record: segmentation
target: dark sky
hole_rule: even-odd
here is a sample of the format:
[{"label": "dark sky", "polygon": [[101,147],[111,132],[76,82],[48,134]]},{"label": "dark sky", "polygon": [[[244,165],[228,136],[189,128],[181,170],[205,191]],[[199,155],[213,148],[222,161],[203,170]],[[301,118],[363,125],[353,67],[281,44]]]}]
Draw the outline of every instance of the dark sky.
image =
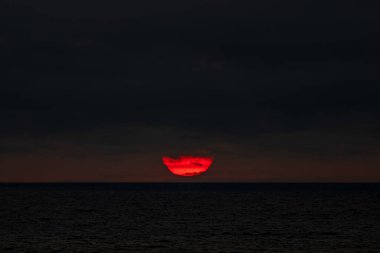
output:
[{"label": "dark sky", "polygon": [[379,1],[344,0],[276,0],[256,1],[226,0],[164,1],[142,0],[137,1],[43,0],[2,0],[0,6],[0,182],[91,181],[183,181],[168,172],[161,162],[161,155],[197,154],[214,156],[216,161],[207,174],[187,181],[380,181],[380,5]]}]

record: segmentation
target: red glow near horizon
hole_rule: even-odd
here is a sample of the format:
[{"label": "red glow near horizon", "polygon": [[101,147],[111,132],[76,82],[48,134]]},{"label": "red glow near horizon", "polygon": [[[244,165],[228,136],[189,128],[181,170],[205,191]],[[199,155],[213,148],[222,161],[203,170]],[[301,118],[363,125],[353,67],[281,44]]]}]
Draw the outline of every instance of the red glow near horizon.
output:
[{"label": "red glow near horizon", "polygon": [[162,157],[163,162],[174,175],[181,176],[189,176],[187,177],[195,176],[199,175],[207,171],[210,166],[213,162],[213,158],[211,157],[188,156],[181,156],[177,159],[166,156]]}]

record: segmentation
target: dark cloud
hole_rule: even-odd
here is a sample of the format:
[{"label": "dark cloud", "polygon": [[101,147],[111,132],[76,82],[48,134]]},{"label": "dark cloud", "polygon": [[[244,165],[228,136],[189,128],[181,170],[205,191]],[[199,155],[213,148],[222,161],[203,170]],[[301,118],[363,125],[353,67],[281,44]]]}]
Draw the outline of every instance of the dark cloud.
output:
[{"label": "dark cloud", "polygon": [[[54,138],[66,138],[72,148],[82,142],[105,152],[133,152],[142,148],[163,149],[160,130],[168,128],[193,137],[174,136],[168,137],[172,146],[179,140],[191,140],[197,135],[202,137],[218,134],[210,143],[225,142],[253,148],[286,149],[296,153],[307,150],[314,154],[324,149],[334,151],[336,146],[320,140],[321,136],[340,140],[351,149],[366,150],[378,145],[376,141],[366,141],[378,135],[379,117],[379,63],[378,4],[359,1],[290,1],[270,1],[253,3],[249,1],[216,1],[180,3],[168,1],[159,4],[148,1],[133,4],[114,0],[105,6],[99,2],[79,2],[67,1],[54,4],[46,1],[30,3],[18,1],[1,3],[0,64],[2,69],[0,98],[1,130],[0,137],[3,141],[2,152],[55,148]],[[123,130],[104,138],[102,132],[115,128]],[[300,139],[292,144],[289,135]],[[136,127],[144,130],[129,132]],[[93,131],[90,138],[84,134]],[[310,138],[300,138],[310,133]]]}]

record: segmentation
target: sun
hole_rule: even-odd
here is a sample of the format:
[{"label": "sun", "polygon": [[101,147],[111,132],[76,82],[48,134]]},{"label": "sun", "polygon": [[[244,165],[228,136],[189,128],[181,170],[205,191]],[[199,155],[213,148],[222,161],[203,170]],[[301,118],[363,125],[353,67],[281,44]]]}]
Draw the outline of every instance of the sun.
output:
[{"label": "sun", "polygon": [[213,157],[190,156],[186,155],[182,155],[177,158],[172,158],[167,156],[163,156],[162,159],[164,164],[168,167],[169,171],[175,175],[180,176],[186,176],[188,177],[197,176],[207,171],[212,163],[213,163]]}]

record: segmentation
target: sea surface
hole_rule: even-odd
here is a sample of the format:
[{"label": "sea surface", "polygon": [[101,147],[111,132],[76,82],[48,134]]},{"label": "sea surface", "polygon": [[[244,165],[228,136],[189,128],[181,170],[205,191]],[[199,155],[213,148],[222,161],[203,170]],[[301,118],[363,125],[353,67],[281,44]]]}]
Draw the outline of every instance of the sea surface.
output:
[{"label": "sea surface", "polygon": [[205,184],[201,183],[187,184],[168,183],[166,184],[0,184],[0,252],[172,252],[176,253],[191,252],[380,252],[380,184]]}]

